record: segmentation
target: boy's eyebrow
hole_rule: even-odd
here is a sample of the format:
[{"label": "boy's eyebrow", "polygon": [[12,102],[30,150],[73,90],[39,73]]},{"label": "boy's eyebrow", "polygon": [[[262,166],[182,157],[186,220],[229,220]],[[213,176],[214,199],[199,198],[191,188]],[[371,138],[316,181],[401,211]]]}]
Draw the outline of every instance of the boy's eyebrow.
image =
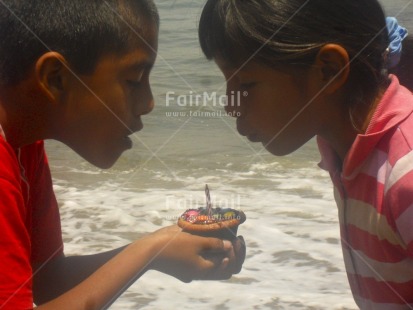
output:
[{"label": "boy's eyebrow", "polygon": [[141,61],[143,62],[138,62],[131,65],[130,68],[130,69],[135,71],[150,69],[154,66],[154,62],[150,61]]}]

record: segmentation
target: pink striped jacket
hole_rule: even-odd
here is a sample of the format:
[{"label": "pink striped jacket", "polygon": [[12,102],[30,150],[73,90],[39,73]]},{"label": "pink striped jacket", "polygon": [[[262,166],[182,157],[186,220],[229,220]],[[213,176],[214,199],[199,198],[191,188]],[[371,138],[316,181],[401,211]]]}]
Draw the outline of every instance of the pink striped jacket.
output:
[{"label": "pink striped jacket", "polygon": [[319,137],[318,142],[322,158],[320,167],[329,171],[334,185],[335,199],[338,206],[343,254],[350,286],[355,300],[360,309],[389,310],[413,309],[413,140],[413,95],[401,85],[396,77],[392,76],[392,82],[378,106],[365,134],[358,136],[349,151],[342,166],[334,152],[326,141]]}]

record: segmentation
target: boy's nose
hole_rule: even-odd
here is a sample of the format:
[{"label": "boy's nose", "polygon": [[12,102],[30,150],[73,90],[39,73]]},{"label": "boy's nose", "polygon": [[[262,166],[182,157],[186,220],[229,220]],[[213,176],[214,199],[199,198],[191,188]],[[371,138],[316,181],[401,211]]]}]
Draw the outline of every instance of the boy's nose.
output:
[{"label": "boy's nose", "polygon": [[145,110],[144,111],[143,115],[148,114],[154,109],[154,104],[155,106],[153,95],[152,97],[152,93],[151,92],[151,97]]},{"label": "boy's nose", "polygon": [[153,110],[154,106],[154,100],[152,92],[150,86],[149,86],[146,91],[142,94],[142,96],[139,101],[135,104],[135,109],[134,111],[135,115],[144,115],[149,113]]}]

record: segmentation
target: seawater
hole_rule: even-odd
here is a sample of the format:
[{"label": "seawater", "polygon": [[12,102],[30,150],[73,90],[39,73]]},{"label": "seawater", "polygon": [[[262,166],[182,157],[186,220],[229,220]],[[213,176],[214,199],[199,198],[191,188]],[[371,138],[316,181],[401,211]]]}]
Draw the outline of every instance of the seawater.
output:
[{"label": "seawater", "polygon": [[[357,309],[348,286],[341,251],[336,208],[328,175],[317,166],[319,156],[314,139],[292,155],[278,158],[270,155],[259,145],[248,142],[236,132],[234,120],[223,112],[222,107],[211,100],[207,105],[179,105],[177,101],[167,101],[168,93],[181,100],[192,95],[207,93],[210,99],[215,92],[218,97],[226,92],[224,80],[215,65],[205,60],[198,45],[197,26],[203,1],[179,0],[173,1],[157,0],[161,21],[159,56],[151,78],[156,104],[154,111],[143,119],[146,128],[134,136],[134,148],[124,154],[112,170],[100,170],[88,164],[63,145],[52,141],[46,142],[61,213],[66,255],[80,255],[91,254],[125,245],[148,233],[176,222],[178,216],[187,208],[203,206],[205,202],[204,185],[209,184],[213,205],[241,209],[247,214],[247,220],[239,229],[247,243],[247,257],[241,273],[226,281],[198,281],[188,284],[154,271],[148,272],[132,286],[112,305],[111,309],[334,309]],[[384,3],[389,15],[396,15],[404,8],[398,18],[412,30],[410,18],[413,8],[408,0],[388,1]]]}]

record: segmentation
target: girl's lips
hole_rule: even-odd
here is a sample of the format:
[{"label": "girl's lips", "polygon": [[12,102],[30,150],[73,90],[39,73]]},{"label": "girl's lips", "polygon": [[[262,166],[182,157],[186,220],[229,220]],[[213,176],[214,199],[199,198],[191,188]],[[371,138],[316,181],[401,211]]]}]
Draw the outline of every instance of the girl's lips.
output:
[{"label": "girl's lips", "polygon": [[242,118],[238,117],[236,122],[237,124],[237,129],[240,135],[247,137],[247,139],[251,141],[252,142],[262,142],[257,133],[253,133],[249,130],[248,130],[247,126],[244,125],[245,123]]},{"label": "girl's lips", "polygon": [[257,134],[249,134],[251,135],[247,135],[248,140],[252,142],[261,142],[261,141]]},{"label": "girl's lips", "polygon": [[248,136],[248,132],[245,126],[243,125],[242,120],[241,118],[237,118],[236,122],[237,126],[237,131],[238,131],[240,135],[244,136]]}]

